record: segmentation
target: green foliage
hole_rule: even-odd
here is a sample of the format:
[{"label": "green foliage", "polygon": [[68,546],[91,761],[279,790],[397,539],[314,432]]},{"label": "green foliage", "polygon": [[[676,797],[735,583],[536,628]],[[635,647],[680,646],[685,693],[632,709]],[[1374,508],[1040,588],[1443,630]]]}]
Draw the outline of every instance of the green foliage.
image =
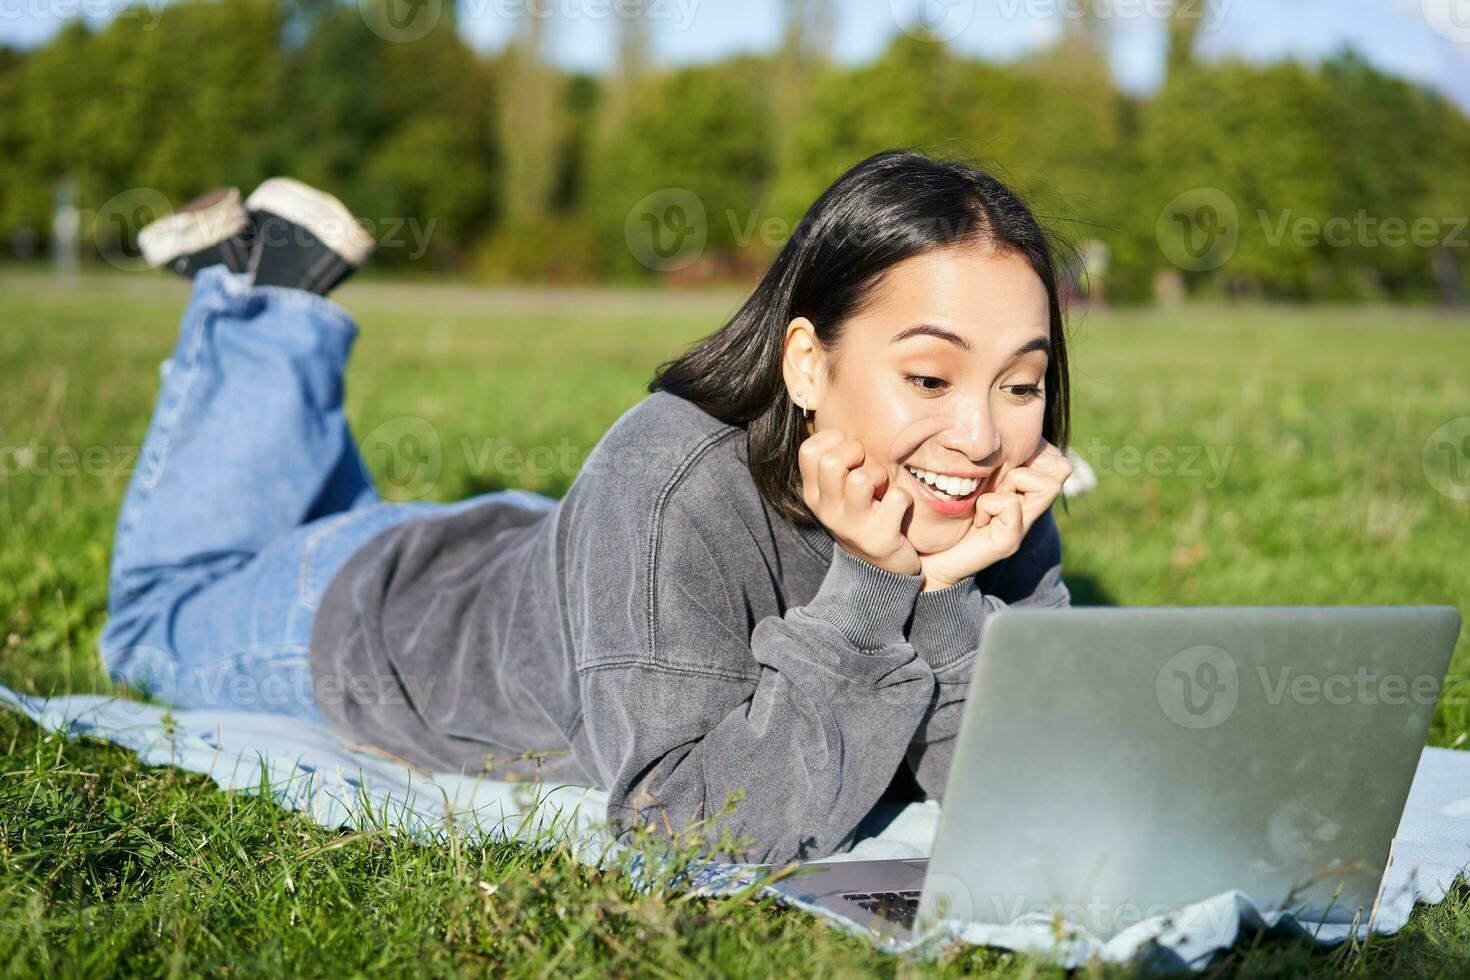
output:
[{"label": "green foliage", "polygon": [[1278,222],[1303,218],[1320,222],[1330,217],[1330,186],[1321,176],[1334,170],[1331,143],[1326,117],[1331,95],[1319,76],[1301,65],[1289,62],[1261,68],[1233,60],[1178,72],[1145,111],[1143,157],[1152,185],[1162,189],[1158,207],[1177,193],[1200,187],[1217,188],[1231,198],[1238,213],[1239,243],[1233,257],[1217,275],[1198,274],[1222,288],[1243,280],[1262,284],[1269,294],[1306,295],[1322,283],[1325,259],[1319,251],[1285,236],[1274,242],[1271,236]]},{"label": "green foliage", "polygon": [[1016,104],[1021,81],[1005,68],[953,58],[945,47],[904,34],[897,37],[875,63],[850,69],[822,65],[816,73],[809,103],[791,137],[790,165],[777,176],[772,196],[774,212],[790,225],[800,218],[809,204],[838,176],[856,161],[885,148],[900,146],[996,157],[1014,144],[993,127],[1009,120],[983,117],[992,106]]},{"label": "green foliage", "polygon": [[255,176],[248,165],[256,135],[269,127],[277,88],[276,22],[272,8],[259,0],[230,0],[222,3],[191,3],[169,7],[162,26],[151,30],[144,18],[121,18],[96,33],[73,21],[52,43],[34,52],[6,73],[8,140],[17,150],[0,168],[1,236],[8,237],[21,227],[49,230],[53,180],[64,174],[76,179],[81,204],[93,212],[117,194],[148,187],[176,203],[225,181],[246,181]]},{"label": "green foliage", "polygon": [[[1335,96],[1328,107],[1337,177],[1332,186],[1334,215],[1355,216],[1360,210],[1379,219],[1396,218],[1411,226],[1417,221],[1433,222],[1441,239],[1454,220],[1466,216],[1470,190],[1470,120],[1443,99],[1419,87],[1381,73],[1349,49],[1324,63],[1324,76]],[[1430,248],[1395,244],[1380,231],[1373,236],[1331,249],[1338,293],[1345,296],[1422,295],[1428,291],[1422,268]],[[1461,270],[1470,269],[1463,260],[1466,245],[1449,245],[1462,255]],[[1470,234],[1460,233],[1462,243]]]},{"label": "green foliage", "polygon": [[[95,31],[76,22],[38,49],[0,54],[0,247],[47,243],[56,181],[71,178],[83,210],[83,232],[105,253],[121,246],[109,224],[93,236],[92,215],[130,189],[149,188],[174,204],[219,184],[250,185],[279,172],[327,187],[367,219],[382,242],[377,261],[390,267],[454,269],[493,279],[752,278],[760,273],[818,194],[847,167],[875,151],[901,145],[976,162],[1018,189],[1050,229],[1108,258],[1088,271],[1112,299],[1147,300],[1162,273],[1198,295],[1349,299],[1453,300],[1469,278],[1470,121],[1459,107],[1420,85],[1388,76],[1348,48],[1318,64],[1199,60],[1190,53],[1190,22],[1178,22],[1166,82],[1147,98],[1127,96],[1116,86],[1096,29],[1067,30],[1055,45],[1006,65],[966,56],[933,39],[900,31],[876,60],[855,66],[781,52],[653,71],[613,82],[546,66],[535,21],[515,46],[489,55],[469,48],[448,14],[420,39],[395,44],[370,30],[358,3],[345,0],[183,0],[148,16],[122,17]],[[625,235],[625,222],[647,195],[670,187],[692,192],[704,209],[705,246],[691,269],[659,273],[646,268]],[[1229,197],[1239,242],[1219,267],[1176,269],[1155,225],[1172,199],[1205,187]]]},{"label": "green foliage", "polygon": [[[759,210],[770,168],[770,116],[761,84],[763,63],[748,60],[679,69],[650,83],[617,128],[596,138],[589,146],[585,217],[603,248],[601,258],[611,272],[625,274],[643,271],[625,244],[624,226],[632,206],[648,195],[671,187],[693,192],[703,204],[707,221],[708,247],[712,251],[729,251],[745,243],[750,219],[766,217]],[[749,240],[759,250],[759,238]]]}]

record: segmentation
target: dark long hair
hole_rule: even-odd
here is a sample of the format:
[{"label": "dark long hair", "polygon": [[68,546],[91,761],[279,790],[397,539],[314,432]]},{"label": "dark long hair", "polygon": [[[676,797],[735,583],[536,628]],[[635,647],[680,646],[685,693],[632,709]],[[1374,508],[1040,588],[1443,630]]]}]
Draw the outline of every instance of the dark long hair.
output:
[{"label": "dark long hair", "polygon": [[812,205],[753,292],[727,324],[674,359],[660,364],[647,391],[664,390],[689,400],[722,422],[745,427],[750,471],[760,493],[775,510],[794,525],[811,525],[817,522],[802,498],[797,449],[803,440],[802,411],[787,395],[781,366],[785,333],[792,318],[809,318],[825,350],[838,347],[845,320],[861,312],[885,270],[904,259],[940,248],[983,246],[1024,257],[1044,284],[1048,298],[1052,354],[1045,377],[1046,405],[1042,436],[1058,447],[1066,447],[1069,413],[1069,384],[1063,316],[1055,275],[1055,251],[1065,244],[1048,238],[1027,206],[1001,180],[963,163],[937,159],[911,150],[893,149],[875,154],[849,168]]}]

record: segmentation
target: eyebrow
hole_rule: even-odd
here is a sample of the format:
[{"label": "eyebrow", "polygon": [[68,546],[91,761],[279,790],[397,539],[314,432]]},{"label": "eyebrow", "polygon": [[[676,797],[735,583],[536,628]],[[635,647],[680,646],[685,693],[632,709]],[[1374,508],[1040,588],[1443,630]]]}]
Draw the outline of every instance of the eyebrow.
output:
[{"label": "eyebrow", "polygon": [[[892,337],[890,343],[895,344],[915,336],[931,336],[948,342],[968,353],[974,349],[969,341],[957,333],[931,323],[919,323],[904,329]],[[1038,337],[1022,345],[1012,356],[1012,361],[1029,353],[1039,351],[1051,358],[1053,351],[1049,338]]]}]

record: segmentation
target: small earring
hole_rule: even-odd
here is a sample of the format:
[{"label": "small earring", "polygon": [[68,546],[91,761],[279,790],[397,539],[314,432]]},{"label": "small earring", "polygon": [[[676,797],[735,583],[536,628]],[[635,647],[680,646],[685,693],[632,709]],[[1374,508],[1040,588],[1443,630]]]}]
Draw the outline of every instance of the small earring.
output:
[{"label": "small earring", "polygon": [[812,411],[805,403],[805,391],[797,392],[797,403],[803,410],[803,416],[804,420],[810,422],[812,419]]}]

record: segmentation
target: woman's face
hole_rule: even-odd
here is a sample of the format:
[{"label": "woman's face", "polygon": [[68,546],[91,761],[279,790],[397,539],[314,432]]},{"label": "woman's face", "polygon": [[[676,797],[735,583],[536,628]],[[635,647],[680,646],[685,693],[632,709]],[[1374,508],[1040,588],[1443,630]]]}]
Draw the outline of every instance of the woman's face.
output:
[{"label": "woman's face", "polygon": [[[973,521],[975,496],[991,490],[1008,469],[1024,464],[1040,445],[1046,404],[1045,377],[1050,352],[1048,298],[1042,282],[1023,257],[982,247],[930,251],[893,265],[877,286],[869,309],[847,322],[836,350],[823,350],[808,319],[796,318],[787,329],[784,368],[789,392],[802,392],[814,415],[812,432],[835,427],[864,446],[867,460],[876,462],[915,499],[904,533],[921,554],[945,550],[959,540]],[[939,476],[956,497],[936,491],[915,469]],[[829,357],[835,374],[829,382],[825,367]]]}]

